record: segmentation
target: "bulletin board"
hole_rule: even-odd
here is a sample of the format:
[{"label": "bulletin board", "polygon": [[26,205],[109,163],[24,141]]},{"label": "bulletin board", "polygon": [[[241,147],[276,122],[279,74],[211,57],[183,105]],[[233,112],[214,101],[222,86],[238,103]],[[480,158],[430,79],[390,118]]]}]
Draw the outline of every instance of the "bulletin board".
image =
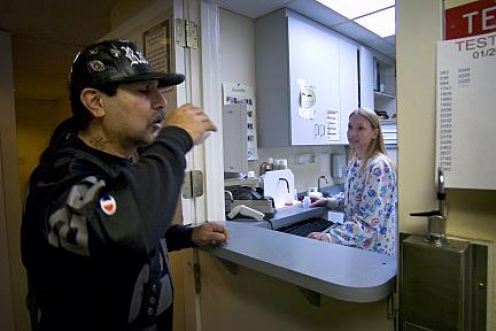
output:
[{"label": "bulletin board", "polygon": [[437,122],[436,165],[444,170],[446,187],[452,188],[496,190],[496,37],[496,32],[437,42]]}]

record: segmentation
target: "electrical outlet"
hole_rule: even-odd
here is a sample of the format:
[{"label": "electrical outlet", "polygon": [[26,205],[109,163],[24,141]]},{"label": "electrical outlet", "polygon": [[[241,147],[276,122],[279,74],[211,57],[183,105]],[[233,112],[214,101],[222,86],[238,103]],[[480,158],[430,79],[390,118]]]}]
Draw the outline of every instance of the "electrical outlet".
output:
[{"label": "electrical outlet", "polygon": [[316,155],[311,153],[307,153],[303,154],[296,154],[296,158],[295,163],[298,164],[306,164],[315,163],[316,161]]}]

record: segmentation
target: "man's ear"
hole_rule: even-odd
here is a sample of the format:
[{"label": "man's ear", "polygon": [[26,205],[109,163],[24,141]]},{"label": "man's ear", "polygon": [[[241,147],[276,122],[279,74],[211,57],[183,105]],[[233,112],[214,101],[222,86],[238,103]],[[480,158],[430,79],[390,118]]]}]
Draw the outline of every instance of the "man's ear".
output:
[{"label": "man's ear", "polygon": [[105,110],[103,106],[104,103],[102,97],[101,92],[93,88],[85,88],[81,91],[80,98],[81,102],[95,118],[102,118],[105,114]]}]

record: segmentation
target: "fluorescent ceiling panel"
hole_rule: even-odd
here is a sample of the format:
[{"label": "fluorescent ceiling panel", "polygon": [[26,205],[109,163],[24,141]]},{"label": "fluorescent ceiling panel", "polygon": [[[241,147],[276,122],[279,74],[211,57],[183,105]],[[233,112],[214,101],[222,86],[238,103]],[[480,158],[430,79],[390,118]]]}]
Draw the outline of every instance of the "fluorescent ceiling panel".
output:
[{"label": "fluorescent ceiling panel", "polygon": [[319,2],[342,15],[350,19],[353,19],[385,8],[390,7],[395,5],[395,0],[316,0]]},{"label": "fluorescent ceiling panel", "polygon": [[380,11],[370,15],[364,16],[355,20],[354,21],[369,30],[384,38],[395,34],[395,6],[387,9]]}]

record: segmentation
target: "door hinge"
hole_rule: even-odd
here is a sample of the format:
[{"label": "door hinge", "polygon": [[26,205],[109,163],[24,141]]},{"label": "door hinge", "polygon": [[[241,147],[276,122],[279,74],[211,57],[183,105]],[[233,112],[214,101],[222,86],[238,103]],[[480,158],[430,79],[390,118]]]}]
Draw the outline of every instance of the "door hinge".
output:
[{"label": "door hinge", "polygon": [[200,293],[201,289],[201,281],[200,266],[198,263],[194,263],[193,268],[194,273],[195,291],[198,295]]},{"label": "door hinge", "polygon": [[183,184],[183,193],[182,195],[184,199],[189,199],[199,197],[203,195],[203,175],[202,171],[198,170],[194,170],[190,171],[186,171]]},{"label": "door hinge", "polygon": [[199,47],[199,25],[196,23],[191,21],[177,18],[176,21],[176,44],[183,47],[186,47],[195,49]]}]

